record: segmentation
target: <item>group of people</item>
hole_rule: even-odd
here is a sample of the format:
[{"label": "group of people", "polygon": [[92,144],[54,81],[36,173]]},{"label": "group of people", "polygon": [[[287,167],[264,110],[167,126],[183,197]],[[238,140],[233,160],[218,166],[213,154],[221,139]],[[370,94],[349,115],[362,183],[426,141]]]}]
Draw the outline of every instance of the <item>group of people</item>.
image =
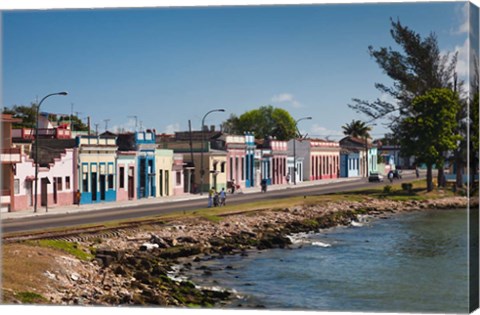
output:
[{"label": "group of people", "polygon": [[213,187],[209,190],[208,197],[208,207],[211,208],[209,207],[225,206],[226,204],[226,193],[224,188],[219,192],[216,191],[214,187]]}]

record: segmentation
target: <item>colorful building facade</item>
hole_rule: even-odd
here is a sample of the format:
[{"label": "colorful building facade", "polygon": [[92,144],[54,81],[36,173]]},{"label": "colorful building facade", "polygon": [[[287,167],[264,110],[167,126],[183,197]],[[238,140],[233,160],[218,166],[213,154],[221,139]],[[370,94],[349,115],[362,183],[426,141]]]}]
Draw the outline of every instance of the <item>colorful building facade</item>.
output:
[{"label": "colorful building facade", "polygon": [[[46,211],[50,207],[73,205],[74,201],[74,170],[76,165],[75,161],[73,148],[66,148],[63,153],[55,154],[51,161],[44,162],[40,158],[40,164],[38,169],[37,206],[37,211]],[[26,153],[22,152],[22,162],[17,164],[15,179],[15,206],[14,211],[31,209],[34,205],[35,193],[34,184],[35,186],[35,160],[29,157]]]},{"label": "colorful building facade", "polygon": [[163,149],[156,149],[155,152],[156,177],[157,177],[156,197],[160,197],[169,196],[173,195],[174,191],[173,182],[174,178],[173,169],[173,154],[174,156],[173,150]]},{"label": "colorful building facade", "polygon": [[0,172],[1,178],[0,187],[1,191],[0,200],[0,212],[7,212],[12,211],[15,207],[14,195],[17,190],[18,192],[19,187],[15,186],[14,179],[16,164],[21,162],[21,150],[18,148],[14,148],[12,144],[12,124],[22,120],[14,118],[9,114],[1,114],[0,123],[1,127],[0,154]]},{"label": "colorful building facade", "polygon": [[136,194],[137,168],[137,153],[134,151],[117,151],[117,201],[128,200],[132,200],[137,198]]},{"label": "colorful building facade", "polygon": [[117,150],[116,137],[107,135],[101,136],[83,136],[77,137],[77,142],[76,155],[78,159],[78,168],[76,182],[76,188],[80,191],[81,195],[80,203],[83,204],[117,201],[116,186],[116,172]]},{"label": "colorful building facade", "polygon": [[[306,139],[301,141],[297,141],[295,145],[296,156],[302,158],[304,163],[304,181],[313,181],[317,180],[338,178],[340,173],[340,147],[338,142],[329,141],[321,139]],[[288,150],[289,154],[293,154],[293,139],[288,144]]]}]

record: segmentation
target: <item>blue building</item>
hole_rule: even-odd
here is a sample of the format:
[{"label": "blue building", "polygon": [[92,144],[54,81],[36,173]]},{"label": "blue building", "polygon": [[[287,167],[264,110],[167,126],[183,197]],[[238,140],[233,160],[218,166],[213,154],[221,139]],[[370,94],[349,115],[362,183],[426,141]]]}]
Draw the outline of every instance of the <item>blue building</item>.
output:
[{"label": "blue building", "polygon": [[245,159],[246,163],[245,168],[245,185],[247,188],[250,187],[254,187],[255,185],[255,151],[256,147],[255,140],[253,133],[246,133],[245,135],[246,149],[246,154]]},{"label": "blue building", "polygon": [[360,155],[358,150],[351,150],[342,148],[340,152],[340,177],[355,177],[360,176]]},{"label": "blue building", "polygon": [[137,151],[137,165],[138,169],[137,176],[137,199],[152,197],[156,196],[155,150],[156,148],[155,137],[155,133],[150,130],[132,133],[120,134],[117,140],[119,151]]}]

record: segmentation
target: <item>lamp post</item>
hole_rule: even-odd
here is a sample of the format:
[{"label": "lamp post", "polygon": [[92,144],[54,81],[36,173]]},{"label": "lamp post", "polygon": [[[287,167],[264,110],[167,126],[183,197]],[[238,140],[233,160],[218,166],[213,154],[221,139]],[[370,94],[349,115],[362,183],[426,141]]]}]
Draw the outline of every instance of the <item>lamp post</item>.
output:
[{"label": "lamp post", "polygon": [[[294,158],[293,160],[294,168],[293,181],[295,186],[296,184],[297,167],[296,164],[296,138],[295,136],[293,146],[293,151]],[[311,117],[304,117],[295,121],[295,133],[296,135],[298,130],[297,126],[300,121],[305,120],[310,120],[313,118]]]},{"label": "lamp post", "polygon": [[223,109],[213,109],[206,113],[202,119],[201,129],[202,139],[201,158],[201,163],[200,176],[201,174],[200,181],[200,195],[203,195],[203,190],[204,176],[204,172],[205,174],[204,168],[203,153],[205,140],[204,131],[204,123],[206,116],[213,112],[225,112],[225,110]]},{"label": "lamp post", "polygon": [[35,137],[35,178],[34,180],[35,184],[34,203],[34,212],[37,212],[37,202],[38,182],[38,163],[39,165],[38,156],[38,145],[39,147],[38,138],[38,127],[39,113],[40,107],[44,100],[51,96],[58,95],[66,96],[68,93],[64,91],[60,92],[49,94],[42,98],[38,105],[37,104],[36,112],[36,116]]}]

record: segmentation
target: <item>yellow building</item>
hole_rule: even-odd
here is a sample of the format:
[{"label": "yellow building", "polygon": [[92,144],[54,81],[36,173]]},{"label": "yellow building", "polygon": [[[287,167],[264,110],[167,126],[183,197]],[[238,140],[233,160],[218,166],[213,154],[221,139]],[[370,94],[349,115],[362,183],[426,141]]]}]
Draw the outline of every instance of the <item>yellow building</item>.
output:
[{"label": "yellow building", "polygon": [[173,170],[173,150],[165,149],[156,149],[155,154],[156,176],[157,180],[156,187],[157,185],[156,193],[156,197],[160,197],[169,196],[173,195],[173,187],[174,189],[173,180],[174,178],[172,170]]}]

